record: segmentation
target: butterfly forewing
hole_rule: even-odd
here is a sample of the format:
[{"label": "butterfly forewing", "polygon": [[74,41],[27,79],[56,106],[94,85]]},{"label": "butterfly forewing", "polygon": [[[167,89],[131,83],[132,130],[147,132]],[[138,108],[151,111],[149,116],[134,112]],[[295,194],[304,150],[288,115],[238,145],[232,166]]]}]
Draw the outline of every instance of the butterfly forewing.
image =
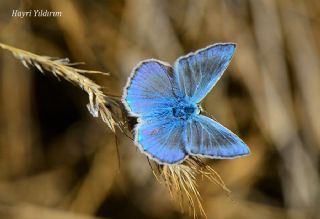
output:
[{"label": "butterfly forewing", "polygon": [[177,82],[176,82],[183,96],[187,99],[193,102],[198,103],[203,99],[218,81],[229,64],[235,51],[236,45],[231,43],[226,44],[215,44],[199,51],[195,53],[191,53],[178,59],[174,66],[174,75]]},{"label": "butterfly forewing", "polygon": [[172,80],[169,73],[173,71],[172,67],[155,60],[148,60],[143,62],[135,68],[124,92],[124,101],[130,113],[135,116],[142,118],[147,117],[156,117],[163,116],[176,102],[175,94],[173,93]]}]

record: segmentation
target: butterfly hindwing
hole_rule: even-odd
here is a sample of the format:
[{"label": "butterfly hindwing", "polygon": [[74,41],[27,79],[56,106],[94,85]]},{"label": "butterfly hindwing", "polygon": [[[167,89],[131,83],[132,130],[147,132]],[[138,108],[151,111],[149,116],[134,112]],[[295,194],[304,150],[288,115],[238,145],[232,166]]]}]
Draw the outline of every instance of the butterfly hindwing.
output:
[{"label": "butterfly hindwing", "polygon": [[250,153],[249,149],[245,143],[238,137],[229,130],[217,122],[205,116],[201,115],[196,115],[193,119],[188,122],[185,128],[186,144],[186,149],[188,153],[193,155],[219,159],[221,158],[225,159],[229,158],[233,158],[246,155]]},{"label": "butterfly hindwing", "polygon": [[155,160],[159,163],[171,164],[180,162],[184,160],[187,155],[185,148],[183,137],[184,128],[184,124],[180,121],[176,119],[172,118],[173,119],[160,119],[156,120],[154,119],[149,121],[143,122],[137,126],[135,132],[136,136],[136,140],[141,150],[145,152],[150,157]]},{"label": "butterfly hindwing", "polygon": [[215,44],[206,48],[179,58],[175,63],[174,68],[174,75],[177,84],[184,97],[189,100],[193,102],[198,103],[203,99],[218,81],[229,64],[235,51],[236,45],[232,43],[222,43],[218,44]]}]

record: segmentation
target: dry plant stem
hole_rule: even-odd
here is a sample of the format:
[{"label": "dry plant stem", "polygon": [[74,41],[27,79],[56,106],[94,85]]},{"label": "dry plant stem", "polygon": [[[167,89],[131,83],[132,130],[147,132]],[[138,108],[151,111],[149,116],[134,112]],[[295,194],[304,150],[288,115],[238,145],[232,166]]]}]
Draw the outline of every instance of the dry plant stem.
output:
[{"label": "dry plant stem", "polygon": [[15,57],[21,61],[23,65],[27,67],[32,66],[36,67],[39,71],[43,73],[45,71],[52,72],[55,76],[59,78],[59,76],[77,85],[83,89],[87,93],[89,97],[89,104],[87,105],[88,109],[93,116],[96,117],[100,116],[100,117],[108,126],[115,133],[115,127],[117,124],[114,120],[111,113],[106,106],[106,97],[101,90],[101,86],[97,84],[82,74],[95,73],[102,74],[106,75],[107,73],[97,71],[93,71],[83,70],[72,67],[73,63],[69,63],[69,59],[58,59],[46,56],[40,56],[27,51],[22,50],[5,44],[0,43],[0,47],[11,52]]},{"label": "dry plant stem", "polygon": [[[200,159],[194,158],[185,160],[187,161],[182,164],[176,165],[165,165],[161,167],[160,174],[160,182],[163,182],[168,189],[172,198],[179,204],[182,210],[184,205],[186,205],[189,207],[189,212],[192,212],[195,219],[197,216],[197,211],[206,218],[206,215],[201,202],[201,197],[199,192],[197,188],[198,186],[196,182],[198,175],[203,179],[205,178],[214,183],[218,185],[225,191],[229,194],[230,190],[226,186],[219,175],[209,166],[203,163]],[[158,177],[155,178],[159,179]]]}]

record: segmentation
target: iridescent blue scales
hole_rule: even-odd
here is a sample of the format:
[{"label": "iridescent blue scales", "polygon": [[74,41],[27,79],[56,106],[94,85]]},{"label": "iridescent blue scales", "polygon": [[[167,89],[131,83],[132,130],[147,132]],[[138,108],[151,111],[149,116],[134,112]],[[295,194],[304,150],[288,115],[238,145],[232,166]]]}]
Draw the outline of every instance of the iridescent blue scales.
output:
[{"label": "iridescent blue scales", "polygon": [[235,51],[235,44],[229,43],[219,43],[181,57],[175,62],[174,67],[166,63],[154,59],[143,61],[134,69],[125,89],[124,90],[123,101],[132,116],[138,117],[138,123],[135,128],[135,142],[142,152],[146,154],[152,159],[161,164],[173,164],[180,163],[190,155],[197,156],[220,159],[224,159],[233,158],[249,154],[250,150],[243,141],[229,130],[217,122],[207,117],[200,114],[200,110],[198,104],[210,91],[218,81],[229,64]]}]

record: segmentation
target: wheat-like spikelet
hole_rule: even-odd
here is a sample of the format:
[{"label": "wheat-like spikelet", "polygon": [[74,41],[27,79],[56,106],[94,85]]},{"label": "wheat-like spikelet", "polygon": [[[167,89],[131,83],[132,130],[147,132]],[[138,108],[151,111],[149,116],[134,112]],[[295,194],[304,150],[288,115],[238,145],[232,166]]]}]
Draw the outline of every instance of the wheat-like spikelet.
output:
[{"label": "wheat-like spikelet", "polygon": [[97,71],[93,71],[78,69],[71,66],[79,63],[70,63],[68,58],[62,59],[58,59],[47,56],[42,56],[26,51],[4,44],[0,43],[1,48],[9,51],[19,60],[20,60],[25,67],[33,66],[37,68],[40,72],[44,73],[44,69],[45,70],[52,73],[57,77],[61,77],[68,81],[72,82],[80,87],[88,94],[89,98],[89,104],[87,105],[88,109],[93,116],[97,118],[100,114],[100,117],[108,126],[115,133],[115,126],[118,125],[115,121],[111,113],[106,106],[107,98],[101,90],[101,86],[97,84],[82,74],[95,73],[107,75],[109,74]]},{"label": "wheat-like spikelet", "polygon": [[216,184],[222,188],[225,192],[230,193],[230,190],[226,186],[217,172],[213,170],[210,166],[205,164],[198,158],[188,158],[184,163],[176,165],[164,165],[160,167],[160,178],[155,174],[156,178],[168,188],[171,196],[180,206],[183,211],[185,205],[187,206],[190,213],[192,213],[195,219],[197,216],[197,212],[206,217],[205,211],[202,205],[201,198],[200,194],[198,190],[197,180],[198,176],[205,178]]}]

